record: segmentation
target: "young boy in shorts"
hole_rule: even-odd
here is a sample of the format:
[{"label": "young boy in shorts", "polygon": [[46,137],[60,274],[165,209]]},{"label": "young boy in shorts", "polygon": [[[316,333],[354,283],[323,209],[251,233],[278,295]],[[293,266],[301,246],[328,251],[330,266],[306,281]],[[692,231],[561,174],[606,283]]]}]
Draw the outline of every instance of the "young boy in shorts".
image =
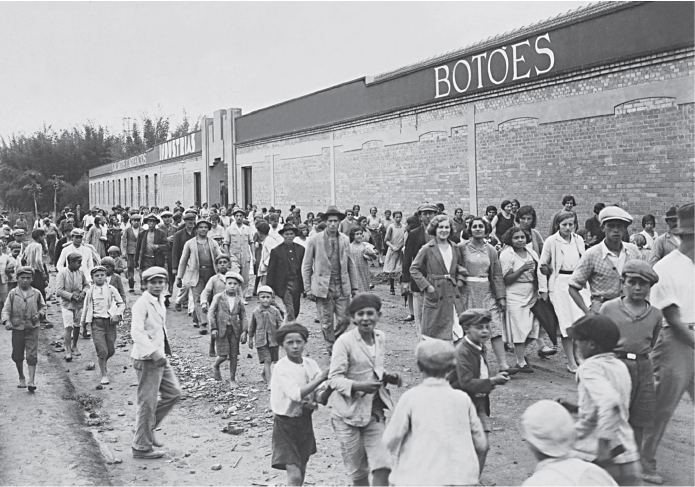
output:
[{"label": "young boy in shorts", "polygon": [[[449,380],[452,387],[466,392],[472,400],[486,436],[491,432],[490,418],[490,401],[489,394],[496,386],[506,384],[510,379],[508,373],[503,371],[492,377],[489,376],[489,371],[484,344],[490,337],[490,324],[492,316],[489,310],[472,308],[459,315],[459,323],[466,334],[456,348],[456,363],[455,372],[450,373]],[[487,450],[479,454],[480,464],[480,473],[482,473],[486,458]]]},{"label": "young boy in shorts", "polygon": [[568,334],[574,341],[575,348],[585,360],[579,367],[577,371],[578,396],[579,402],[578,406],[563,400],[558,401],[570,411],[579,413],[575,427],[577,435],[574,445],[574,456],[599,465],[610,474],[619,485],[640,485],[642,479],[639,453],[632,429],[628,422],[631,388],[630,374],[626,365],[618,359],[613,351],[619,343],[620,333],[615,323],[608,316],[591,314],[578,319],[568,330]]},{"label": "young boy in shorts", "polygon": [[[36,390],[35,375],[38,356],[38,341],[40,321],[45,318],[45,302],[40,292],[31,286],[34,273],[33,268],[26,266],[20,266],[16,271],[18,286],[9,292],[0,316],[1,323],[5,325],[5,329],[12,332],[12,359],[15,363],[19,377],[19,383],[17,387],[22,388],[28,387],[28,390],[32,392]],[[23,364],[26,354],[29,380],[25,380]]]},{"label": "young boy in shorts", "polygon": [[236,373],[239,351],[239,343],[245,344],[247,340],[248,328],[245,307],[238,291],[243,279],[239,273],[229,272],[225,275],[226,291],[214,296],[208,312],[208,319],[211,329],[211,334],[215,339],[215,345],[217,357],[213,367],[213,378],[221,381],[220,365],[229,358],[230,376],[229,386],[233,389],[239,388],[236,379]]},{"label": "young boy in shorts", "polygon": [[91,269],[92,284],[86,292],[81,319],[82,327],[91,324],[93,342],[96,350],[101,377],[101,385],[109,384],[107,372],[107,361],[115,354],[115,343],[117,335],[117,326],[125,308],[125,304],[116,288],[106,282],[107,271],[104,266],[99,265]]},{"label": "young boy in shorts", "polygon": [[73,355],[77,356],[81,355],[77,347],[80,331],[80,322],[84,300],[89,283],[81,268],[82,262],[82,255],[75,252],[68,255],[67,260],[68,266],[59,270],[56,280],[56,294],[60,299],[61,312],[63,323],[65,330],[65,343],[66,353],[65,360],[70,362]]},{"label": "young boy in shorts", "polygon": [[599,314],[607,316],[617,325],[621,337],[615,352],[627,367],[631,378],[630,411],[629,423],[632,427],[637,445],[641,453],[643,432],[644,428],[652,426],[654,421],[655,395],[655,383],[653,367],[649,356],[659,335],[663,318],[661,310],[652,307],[647,300],[652,286],[658,282],[659,276],[646,261],[633,260],[625,263],[622,273],[622,286],[625,296],[606,301],[600,309]]},{"label": "young boy in shorts", "polygon": [[[231,261],[229,256],[225,254],[219,254],[215,260],[217,267],[217,274],[209,279],[200,297],[202,311],[208,313],[210,303],[215,295],[225,292],[226,288],[225,276],[230,269],[229,268]],[[216,357],[215,348],[215,338],[211,335],[210,339],[209,356]],[[236,269],[232,267],[231,271],[238,272],[239,268],[237,264]]]},{"label": "young boy in shorts", "polygon": [[124,302],[126,301],[125,289],[124,288],[121,277],[115,272],[115,267],[116,265],[114,259],[110,257],[105,257],[100,261],[100,265],[106,269],[106,282],[110,285],[114,287],[118,292]]},{"label": "young boy in shorts", "polygon": [[418,343],[415,353],[417,364],[424,377],[421,384],[404,393],[398,402],[384,433],[383,440],[389,450],[396,454],[396,463],[389,479],[390,485],[477,485],[488,448],[487,438],[471,398],[463,391],[452,389],[445,377],[455,366],[455,349],[453,344],[440,340],[429,340]]},{"label": "young boy in shorts", "polygon": [[127,262],[121,256],[121,252],[118,246],[114,246],[109,247],[107,252],[108,256],[114,260],[114,272],[120,276],[127,268]]},{"label": "young boy in shorts", "polygon": [[318,406],[315,399],[315,391],[327,378],[328,370],[322,372],[315,360],[302,356],[308,338],[309,332],[304,326],[294,322],[282,326],[277,333],[277,339],[287,355],[279,360],[270,383],[270,403],[274,418],[272,441],[272,468],[287,471],[287,486],[303,485],[308,459],[317,452],[312,420],[312,413]]},{"label": "young boy in shorts", "polygon": [[253,313],[250,323],[249,330],[249,348],[254,348],[254,344],[256,345],[259,361],[264,367],[262,375],[262,380],[268,384],[268,389],[271,379],[271,364],[278,362],[278,343],[276,340],[276,332],[284,320],[276,307],[271,306],[271,301],[274,296],[274,292],[270,286],[265,285],[259,287],[257,292],[260,304]]}]

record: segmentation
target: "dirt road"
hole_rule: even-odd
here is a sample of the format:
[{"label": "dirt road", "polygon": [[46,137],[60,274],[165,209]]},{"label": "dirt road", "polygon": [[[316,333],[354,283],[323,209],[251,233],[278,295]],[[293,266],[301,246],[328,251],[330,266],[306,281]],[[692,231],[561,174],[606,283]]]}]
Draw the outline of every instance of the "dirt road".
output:
[{"label": "dirt road", "polygon": [[[174,409],[158,433],[169,454],[162,460],[150,461],[134,460],[129,452],[135,413],[135,373],[130,365],[128,333],[119,333],[117,352],[110,362],[111,384],[98,391],[99,372],[85,367],[97,361],[91,341],[79,339],[83,355],[67,365],[49,344],[62,339],[59,317],[52,317],[58,327],[42,331],[37,393],[31,397],[25,390],[15,389],[15,372],[9,358],[9,339],[0,342],[0,354],[5,365],[0,374],[3,392],[0,396],[0,479],[2,484],[40,484],[189,485],[269,485],[285,483],[285,474],[270,467],[272,420],[268,407],[269,393],[260,378],[261,369],[255,351],[242,346],[238,378],[242,387],[233,393],[210,379],[209,336],[200,336],[186,312],[175,312],[172,305],[168,313],[167,324],[174,354],[172,360],[185,391],[185,399]],[[511,382],[493,392],[491,449],[481,481],[485,485],[518,485],[530,475],[535,464],[518,432],[518,418],[525,408],[538,399],[563,397],[576,400],[574,377],[565,371],[563,353],[541,362],[532,351],[528,354],[536,373],[515,376]],[[386,332],[388,351],[386,368],[404,374],[405,388],[391,391],[396,398],[420,380],[412,351],[417,341],[412,324],[399,321],[407,314],[400,296],[389,296],[387,285],[379,284],[374,291],[385,301],[380,328]],[[669,485],[694,485],[693,405],[686,396],[672,419],[659,453],[660,471]],[[349,483],[330,424],[330,411],[323,407],[313,416],[319,450],[308,465],[307,483],[318,485],[344,485]],[[324,353],[319,324],[314,323],[316,305],[304,299],[299,320],[312,330],[307,350],[323,369],[329,366],[328,356]],[[231,421],[246,431],[237,437],[220,432]],[[87,411],[77,401],[60,399],[66,394],[89,406],[101,399],[102,404]],[[246,309],[250,311],[257,305],[254,298]],[[495,371],[494,355],[490,353],[491,369]],[[128,298],[130,308],[139,293]],[[215,464],[221,464],[221,470],[211,470]]]}]

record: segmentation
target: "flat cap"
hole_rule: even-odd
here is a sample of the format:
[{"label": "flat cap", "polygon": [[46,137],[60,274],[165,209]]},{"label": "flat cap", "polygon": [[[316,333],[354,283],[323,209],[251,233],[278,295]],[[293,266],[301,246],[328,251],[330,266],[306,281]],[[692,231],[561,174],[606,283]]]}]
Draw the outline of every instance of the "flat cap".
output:
[{"label": "flat cap", "polygon": [[439,209],[435,204],[429,203],[423,203],[417,207],[417,213],[426,212],[430,212],[439,213]]},{"label": "flat cap", "polygon": [[106,268],[102,265],[97,265],[90,270],[90,275],[93,275],[95,272],[100,271],[106,272]]},{"label": "flat cap", "polygon": [[131,221],[134,220],[138,221],[142,219],[142,216],[138,213],[133,213],[135,214],[131,214],[130,219]]},{"label": "flat cap", "polygon": [[595,341],[606,353],[615,349],[620,339],[620,332],[616,324],[608,316],[592,314],[593,315],[587,315],[575,321],[573,325],[567,329],[568,336],[573,339]]},{"label": "flat cap", "polygon": [[622,270],[622,277],[637,277],[649,282],[653,285],[659,281],[659,276],[647,262],[642,260],[634,259],[625,263]]},{"label": "flat cap", "polygon": [[173,213],[170,211],[163,211],[160,215],[161,218],[172,217],[173,217]]},{"label": "flat cap", "polygon": [[267,293],[273,295],[274,293],[273,289],[269,286],[265,285],[258,287],[257,294],[259,295],[262,293]]},{"label": "flat cap", "polygon": [[463,328],[474,326],[483,321],[489,322],[493,319],[490,311],[486,309],[478,308],[471,308],[459,314],[458,318],[460,326]]},{"label": "flat cap", "polygon": [[233,279],[237,280],[239,284],[243,284],[244,280],[242,276],[237,272],[230,271],[225,274],[225,282],[229,279]]},{"label": "flat cap", "polygon": [[74,228],[71,232],[71,236],[84,236],[85,233],[84,230],[83,230],[79,228]]},{"label": "flat cap", "polygon": [[71,252],[67,257],[67,261],[76,260],[82,260],[83,257],[82,254],[75,252]]},{"label": "flat cap", "polygon": [[101,266],[107,267],[105,266],[115,267],[115,261],[113,258],[109,257],[103,257],[100,262]]},{"label": "flat cap", "polygon": [[157,277],[161,277],[166,279],[168,276],[166,269],[158,266],[153,266],[143,271],[142,275],[142,279],[147,282],[152,279]]},{"label": "flat cap", "polygon": [[32,276],[32,278],[34,274],[34,270],[32,267],[28,266],[21,266],[16,269],[16,273],[17,277],[18,277],[23,274],[28,274]]},{"label": "flat cap", "polygon": [[186,210],[183,215],[183,219],[186,220],[193,219],[193,220],[197,219],[198,213],[194,210]]},{"label": "flat cap", "polygon": [[220,253],[215,259],[215,263],[219,262],[221,259],[225,259],[229,261],[231,260],[229,255],[225,253]]},{"label": "flat cap", "polygon": [[629,226],[633,221],[633,217],[627,212],[621,208],[616,206],[609,206],[600,211],[598,217],[601,225],[608,221],[613,220],[617,220],[626,222]]},{"label": "flat cap", "polygon": [[115,252],[119,252],[120,254],[120,248],[116,246],[110,246],[107,251],[107,253]]}]

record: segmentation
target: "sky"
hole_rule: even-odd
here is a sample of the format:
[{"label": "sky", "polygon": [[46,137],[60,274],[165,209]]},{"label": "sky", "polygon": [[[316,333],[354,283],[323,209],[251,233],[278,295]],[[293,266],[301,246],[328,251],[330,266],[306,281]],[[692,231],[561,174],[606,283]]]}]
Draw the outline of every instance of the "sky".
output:
[{"label": "sky", "polygon": [[0,138],[15,134],[31,134],[46,125],[59,130],[90,122],[108,127],[114,134],[121,131],[123,117],[168,116],[173,126],[182,119],[184,109],[192,120],[221,108],[239,107],[246,113],[351,80],[396,69],[574,9],[591,2],[456,2],[98,2],[0,3]]}]

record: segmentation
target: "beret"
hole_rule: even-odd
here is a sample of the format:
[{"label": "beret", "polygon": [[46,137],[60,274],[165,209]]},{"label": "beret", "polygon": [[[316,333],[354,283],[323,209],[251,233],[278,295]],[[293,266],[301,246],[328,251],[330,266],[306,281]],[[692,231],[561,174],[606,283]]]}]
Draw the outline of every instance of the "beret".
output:
[{"label": "beret", "polygon": [[647,262],[642,260],[634,259],[625,263],[622,270],[622,276],[637,277],[649,282],[653,285],[659,281],[659,276]]},{"label": "beret", "polygon": [[145,270],[142,274],[142,278],[145,282],[156,277],[162,277],[166,279],[168,276],[166,269],[157,266],[153,266]]},{"label": "beret", "polygon": [[454,365],[455,352],[455,348],[452,343],[443,340],[433,339],[428,339],[419,343],[416,348],[415,353],[416,359],[418,363],[427,368],[433,370],[446,370]]},{"label": "beret", "polygon": [[244,280],[242,276],[237,272],[230,271],[225,274],[225,281],[231,278],[236,280],[240,283],[238,284],[243,284]]},{"label": "beret", "polygon": [[21,266],[16,269],[16,275],[18,276],[22,274],[30,274],[32,277],[34,274],[34,270],[32,267],[28,266]]},{"label": "beret", "polygon": [[273,295],[274,293],[273,289],[269,286],[265,285],[258,287],[257,294],[259,295],[262,293],[267,293]]},{"label": "beret", "polygon": [[621,208],[616,206],[609,206],[600,211],[598,217],[601,225],[607,221],[612,220],[618,220],[623,221],[629,224],[633,222],[632,216],[627,212]]},{"label": "beret", "polygon": [[381,299],[376,295],[372,293],[360,293],[355,296],[350,302],[347,309],[348,314],[352,315],[358,311],[362,309],[370,307],[376,309],[376,311],[380,311],[382,304]]},{"label": "beret", "polygon": [[278,344],[282,345],[286,336],[291,333],[297,333],[301,335],[305,341],[308,341],[309,332],[307,328],[300,324],[296,322],[291,322],[280,327],[276,332],[276,340]]}]

